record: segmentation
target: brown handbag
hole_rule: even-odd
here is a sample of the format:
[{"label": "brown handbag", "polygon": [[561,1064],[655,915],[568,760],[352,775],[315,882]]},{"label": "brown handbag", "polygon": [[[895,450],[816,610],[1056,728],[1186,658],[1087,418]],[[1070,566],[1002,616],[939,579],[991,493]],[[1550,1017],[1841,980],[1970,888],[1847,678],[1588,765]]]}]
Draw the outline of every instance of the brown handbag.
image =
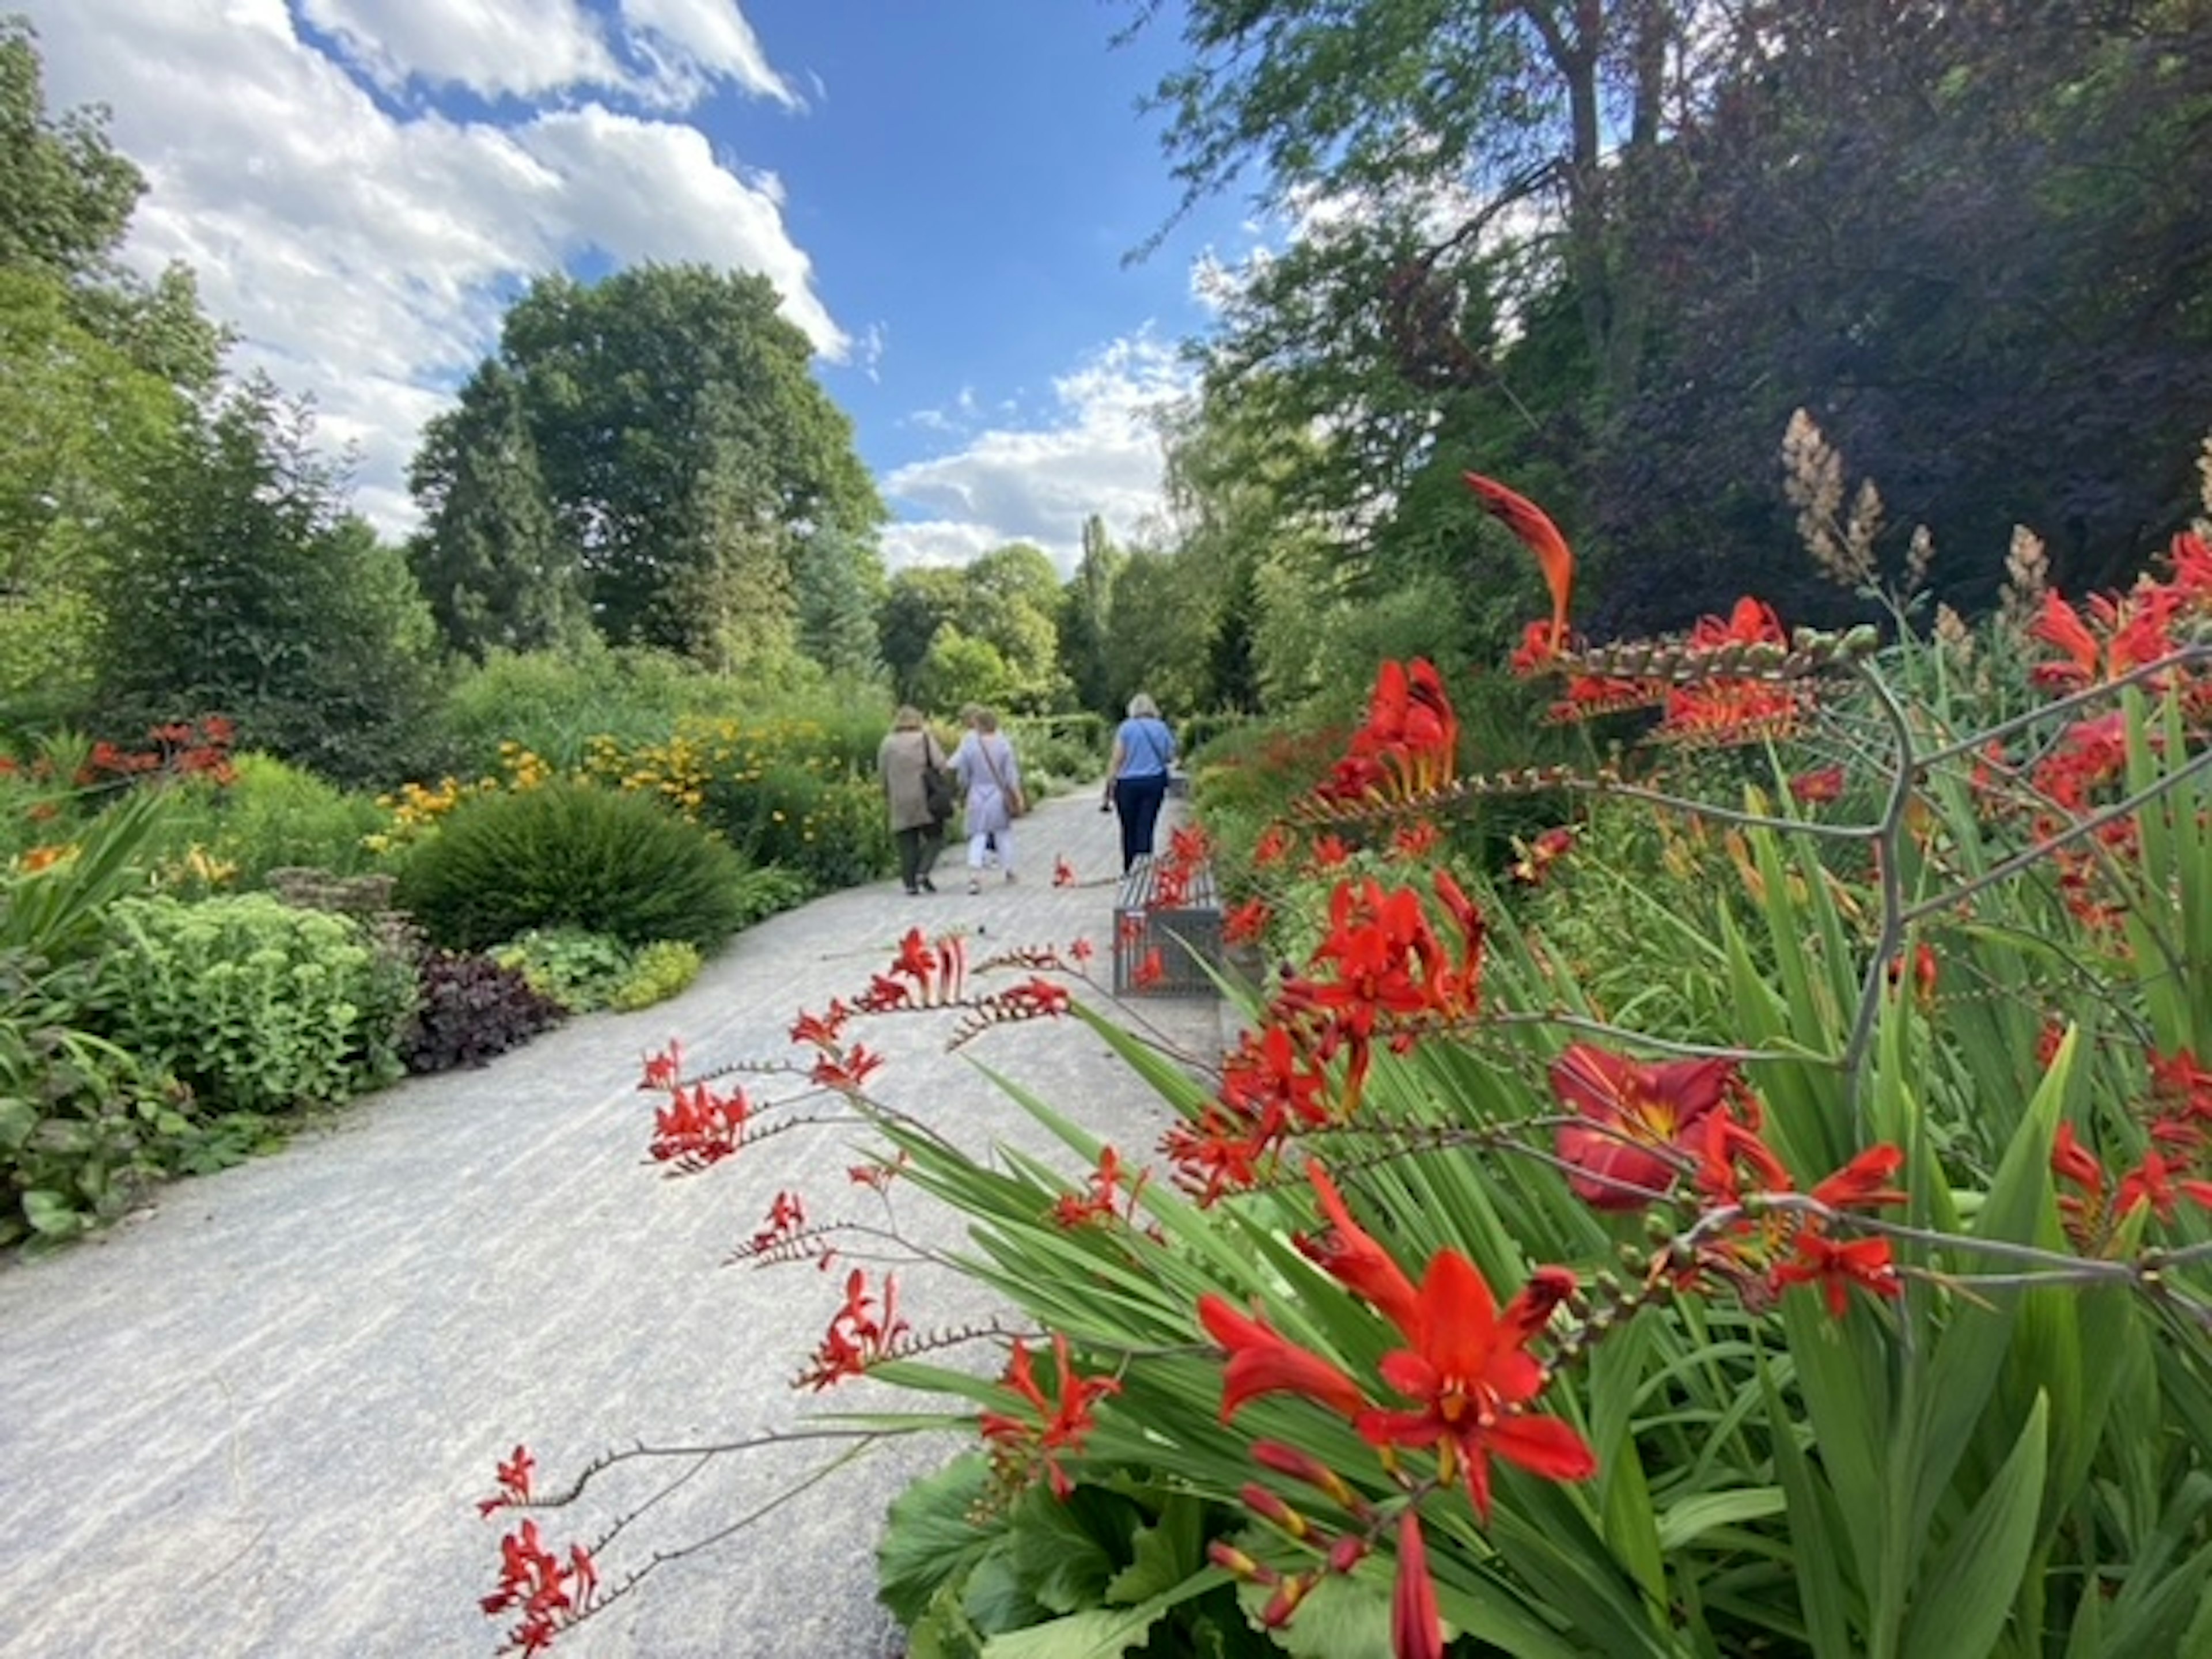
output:
[{"label": "brown handbag", "polygon": [[1009,787],[993,757],[986,739],[978,736],[977,747],[1001,794],[1006,802],[1010,817],[1018,818],[1025,815],[1028,810],[1028,804],[1023,792],[1017,787]]}]

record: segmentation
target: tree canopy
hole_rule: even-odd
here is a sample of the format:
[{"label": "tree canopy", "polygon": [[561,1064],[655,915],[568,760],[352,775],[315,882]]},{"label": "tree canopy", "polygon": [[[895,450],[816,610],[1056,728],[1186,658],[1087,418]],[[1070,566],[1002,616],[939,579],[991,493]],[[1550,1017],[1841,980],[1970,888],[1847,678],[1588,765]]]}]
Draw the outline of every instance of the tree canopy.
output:
[{"label": "tree canopy", "polygon": [[718,666],[751,665],[797,648],[805,546],[817,534],[834,536],[845,558],[872,544],[884,507],[854,447],[851,423],[815,380],[806,337],[777,311],[777,293],[764,277],[691,265],[643,265],[589,285],[563,275],[539,278],[505,317],[498,353],[476,372],[456,409],[430,425],[412,479],[427,521],[410,554],[453,642],[473,651],[512,638],[542,638],[579,605],[607,641],[670,647]]}]

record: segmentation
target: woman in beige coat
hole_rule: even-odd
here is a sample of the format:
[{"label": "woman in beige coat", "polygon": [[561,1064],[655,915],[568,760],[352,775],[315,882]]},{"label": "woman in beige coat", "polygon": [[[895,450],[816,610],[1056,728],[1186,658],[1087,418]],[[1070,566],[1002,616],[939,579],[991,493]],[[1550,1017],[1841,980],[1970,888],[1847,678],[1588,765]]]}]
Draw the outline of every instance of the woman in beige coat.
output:
[{"label": "woman in beige coat", "polygon": [[933,768],[943,772],[948,766],[947,756],[927,727],[921,712],[909,705],[897,708],[891,730],[880,744],[876,766],[886,795],[890,824],[898,848],[902,883],[908,895],[936,890],[930,874],[943,844],[945,821],[932,813],[924,773]]}]

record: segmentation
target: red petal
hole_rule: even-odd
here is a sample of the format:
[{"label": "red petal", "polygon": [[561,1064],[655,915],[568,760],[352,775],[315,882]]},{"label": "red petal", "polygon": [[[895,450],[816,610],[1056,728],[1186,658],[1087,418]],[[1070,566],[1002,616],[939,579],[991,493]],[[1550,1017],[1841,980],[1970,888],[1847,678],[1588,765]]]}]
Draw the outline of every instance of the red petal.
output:
[{"label": "red petal", "polygon": [[1577,1431],[1560,1419],[1540,1415],[1518,1415],[1502,1419],[1485,1437],[1486,1445],[1498,1455],[1539,1476],[1557,1480],[1582,1480],[1595,1475],[1597,1466],[1594,1452]]}]

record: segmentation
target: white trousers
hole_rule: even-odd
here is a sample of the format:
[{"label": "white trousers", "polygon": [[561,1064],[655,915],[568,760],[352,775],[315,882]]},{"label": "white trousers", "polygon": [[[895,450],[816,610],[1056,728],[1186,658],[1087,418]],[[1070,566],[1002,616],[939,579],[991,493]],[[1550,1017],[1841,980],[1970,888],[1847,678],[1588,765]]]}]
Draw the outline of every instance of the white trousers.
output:
[{"label": "white trousers", "polygon": [[1013,836],[1010,828],[972,835],[969,839],[967,860],[968,867],[972,871],[980,871],[984,867],[987,854],[987,841],[995,836],[998,857],[1002,869],[1010,873],[1015,869]]}]

